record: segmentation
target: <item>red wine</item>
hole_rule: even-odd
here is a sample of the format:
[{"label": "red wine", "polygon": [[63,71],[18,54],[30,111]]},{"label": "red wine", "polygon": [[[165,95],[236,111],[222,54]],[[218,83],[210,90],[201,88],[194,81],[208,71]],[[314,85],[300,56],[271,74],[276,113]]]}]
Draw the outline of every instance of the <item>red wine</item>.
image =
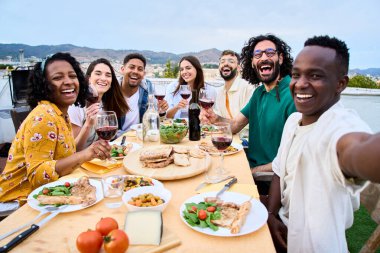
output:
[{"label": "red wine", "polygon": [[165,116],[166,114],[166,112],[160,112],[159,115],[161,117]]},{"label": "red wine", "polygon": [[201,106],[202,107],[205,109],[211,108],[214,104],[214,101],[206,99],[199,99],[199,103]]},{"label": "red wine", "polygon": [[90,96],[92,97],[87,97],[86,99],[88,103],[92,104],[98,102],[99,97],[97,96]]},{"label": "red wine", "polygon": [[184,99],[188,99],[190,97],[190,93],[180,93],[181,97]]},{"label": "red wine", "polygon": [[229,147],[230,146],[232,142],[232,138],[224,137],[213,137],[212,140],[213,145],[220,151],[222,151]]},{"label": "red wine", "polygon": [[115,135],[117,131],[117,127],[115,126],[107,126],[109,127],[104,127],[96,129],[96,132],[100,139],[107,140],[111,140]]},{"label": "red wine", "polygon": [[165,95],[155,95],[155,98],[160,101],[164,99]]}]

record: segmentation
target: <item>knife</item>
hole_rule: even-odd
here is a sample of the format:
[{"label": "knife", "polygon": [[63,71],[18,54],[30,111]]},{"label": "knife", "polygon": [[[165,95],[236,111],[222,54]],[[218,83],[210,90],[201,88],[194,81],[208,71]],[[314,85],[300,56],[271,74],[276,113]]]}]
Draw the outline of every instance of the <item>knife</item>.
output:
[{"label": "knife", "polygon": [[63,206],[63,207],[53,212],[48,216],[36,224],[32,224],[30,228],[21,233],[14,238],[8,243],[0,248],[0,253],[7,252],[8,252],[27,238],[35,232],[46,223],[59,214],[63,209],[67,207],[68,206]]},{"label": "knife", "polygon": [[121,144],[119,145],[124,146],[126,138],[126,136],[124,135],[121,141]]},{"label": "knife", "polygon": [[217,194],[216,197],[217,198],[228,189],[234,184],[237,182],[237,178],[234,178],[231,180],[226,184],[225,185]]},{"label": "knife", "polygon": [[218,183],[222,182],[226,180],[235,177],[231,175],[229,176],[228,176],[220,180],[214,181],[216,182],[211,182],[205,181],[200,184],[196,187],[195,191],[197,191],[206,186],[206,185]]}]

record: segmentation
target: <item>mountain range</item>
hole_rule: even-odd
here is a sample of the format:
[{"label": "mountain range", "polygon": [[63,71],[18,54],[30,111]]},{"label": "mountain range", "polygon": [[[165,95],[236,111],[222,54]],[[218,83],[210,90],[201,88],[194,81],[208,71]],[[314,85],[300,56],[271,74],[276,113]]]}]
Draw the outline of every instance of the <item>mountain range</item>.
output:
[{"label": "mountain range", "polygon": [[59,52],[69,52],[79,60],[84,59],[91,60],[103,57],[105,58],[122,62],[125,56],[130,53],[135,52],[143,54],[147,59],[149,64],[163,64],[170,60],[178,62],[184,55],[194,55],[203,63],[218,62],[221,51],[214,48],[197,52],[192,52],[181,54],[177,54],[166,52],[157,52],[146,50],[138,51],[140,50],[124,50],[102,49],[97,49],[86,47],[79,47],[71,44],[55,45],[47,45],[33,46],[22,44],[0,44],[0,59],[3,59],[10,55],[14,59],[18,59],[19,52],[20,48],[24,50],[24,57],[27,58],[34,56],[38,58],[43,58],[47,55]]},{"label": "mountain range", "polygon": [[[143,54],[147,59],[149,64],[163,64],[170,60],[177,62],[185,55],[192,55],[197,57],[201,63],[217,63],[222,51],[215,48],[205,50],[198,52],[191,52],[180,54],[176,54],[168,52],[156,52],[148,50],[124,50],[102,49],[97,49],[86,47],[81,47],[70,44],[56,45],[46,45],[32,46],[24,44],[0,44],[0,59],[4,59],[8,56],[12,56],[13,59],[18,59],[19,52],[20,48],[24,50],[24,57],[28,58],[34,56],[38,58],[43,58],[47,55],[59,52],[69,52],[79,60],[82,61],[91,61],[101,57],[116,61],[122,62],[125,56],[130,53],[135,52]],[[350,75],[355,74],[376,76],[380,77],[380,68],[370,68],[366,69],[351,69],[349,72]]]}]

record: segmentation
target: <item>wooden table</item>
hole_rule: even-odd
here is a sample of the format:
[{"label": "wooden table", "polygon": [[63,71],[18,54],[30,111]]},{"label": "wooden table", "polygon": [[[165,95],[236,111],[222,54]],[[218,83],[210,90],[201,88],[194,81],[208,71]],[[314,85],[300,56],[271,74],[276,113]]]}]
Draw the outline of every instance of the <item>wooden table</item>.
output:
[{"label": "wooden table", "polygon": [[[275,251],[267,224],[253,233],[247,235],[236,237],[216,237],[203,234],[195,231],[184,224],[179,216],[179,209],[181,204],[188,198],[196,194],[195,190],[196,186],[202,182],[204,178],[203,174],[197,176],[185,179],[173,181],[163,181],[165,187],[172,192],[172,198],[169,204],[163,213],[164,228],[169,232],[176,235],[181,240],[181,245],[165,252],[179,252],[183,253],[198,252],[236,252],[240,253],[249,252],[275,252]],[[119,227],[124,228],[125,215],[127,210],[123,204],[120,208],[111,209],[105,206],[106,202],[115,202],[115,199],[104,199],[96,205],[76,212],[68,213],[62,213],[47,223],[39,230],[11,251],[14,252],[77,252],[75,241],[78,234],[89,229],[95,229],[96,222],[102,217],[113,217],[118,221]],[[236,154],[224,158],[225,165],[238,179],[238,183],[249,184],[254,184],[250,171],[248,162],[243,151]],[[29,221],[39,213],[26,204],[0,223],[0,235]],[[79,168],[72,174],[62,178],[75,177],[85,174],[91,176],[100,176]],[[101,176],[119,174],[126,174],[125,168],[121,167]],[[198,142],[191,142],[186,139],[181,142],[181,145],[196,145]],[[212,157],[212,166],[217,166],[219,162],[219,157]],[[11,240],[12,236],[0,241],[1,246]],[[132,245],[127,252],[138,252]],[[129,141],[135,141],[133,137],[129,137]],[[257,195],[257,190],[251,194]]]}]

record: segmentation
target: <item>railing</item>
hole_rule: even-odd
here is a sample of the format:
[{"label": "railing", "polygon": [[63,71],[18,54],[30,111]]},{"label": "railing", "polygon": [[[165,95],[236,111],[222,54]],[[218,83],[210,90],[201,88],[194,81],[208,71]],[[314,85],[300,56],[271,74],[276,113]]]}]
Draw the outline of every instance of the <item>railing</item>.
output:
[{"label": "railing", "polygon": [[[166,85],[170,84],[170,83],[175,81],[179,79],[173,78],[148,78],[153,84],[157,84]],[[220,80],[206,80],[207,84],[210,84],[212,86],[219,87],[223,85],[224,83],[224,81]]]}]

